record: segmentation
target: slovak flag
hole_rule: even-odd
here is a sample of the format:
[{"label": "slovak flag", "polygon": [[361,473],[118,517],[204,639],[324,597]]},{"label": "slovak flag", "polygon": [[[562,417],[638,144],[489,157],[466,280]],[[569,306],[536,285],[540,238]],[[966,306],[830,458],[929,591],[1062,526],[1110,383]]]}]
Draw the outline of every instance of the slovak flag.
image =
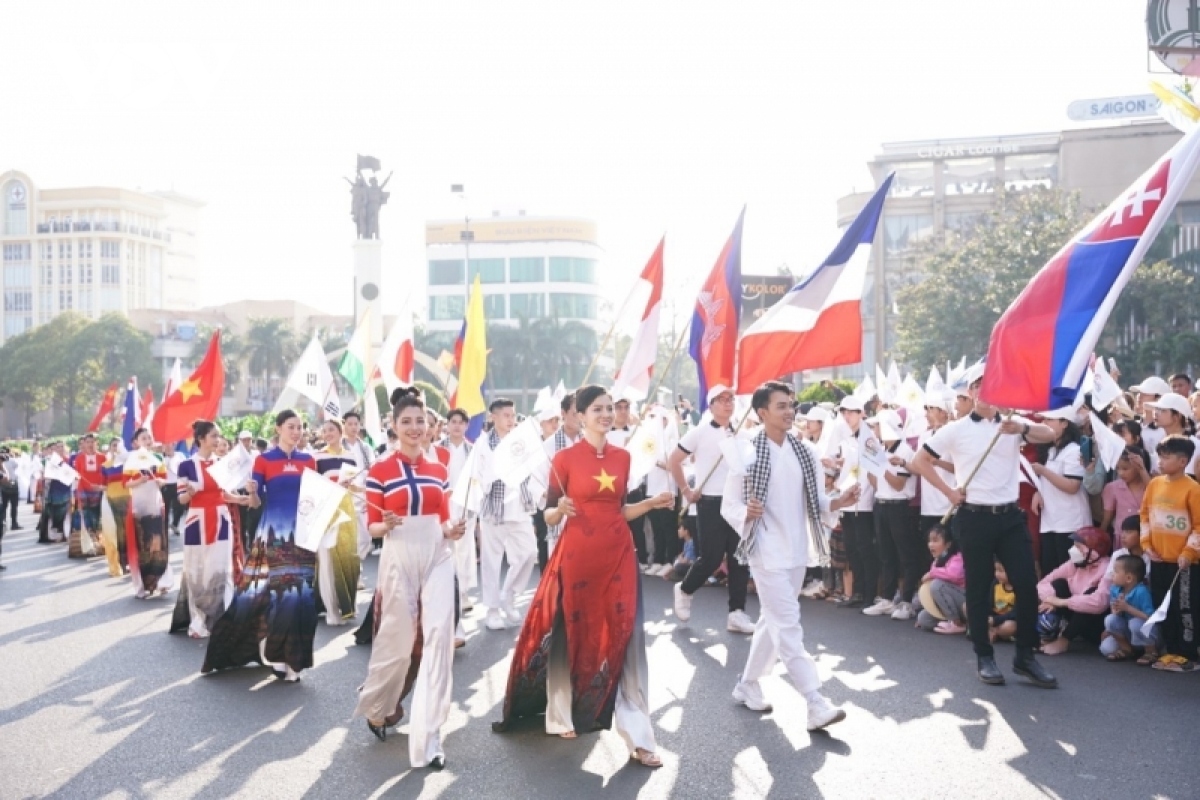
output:
[{"label": "slovak flag", "polygon": [[980,395],[985,402],[1004,408],[1041,411],[1073,405],[1096,345],[1117,298],[1187,188],[1200,160],[1200,130],[1187,134],[1043,267],[997,322],[991,336]]},{"label": "slovak flag", "polygon": [[718,385],[734,387],[738,336],[741,312],[742,289],[741,282],[741,244],[745,208],[743,208],[736,225],[711,272],[699,292],[691,325],[689,353],[697,365],[699,384],[699,404],[701,412],[707,408],[707,396],[709,388]]},{"label": "slovak flag", "polygon": [[745,331],[739,343],[737,394],[750,394],[763,382],[804,370],[858,363],[862,358],[862,331],[861,302],[872,242],[894,174],[889,175],[857,217],[846,230],[839,243],[823,263]]},{"label": "slovak flag", "polygon": [[633,390],[641,399],[647,396],[658,350],[659,325],[662,302],[664,267],[664,238],[660,242],[641,274],[631,296],[639,298],[648,294],[639,326],[615,380],[613,391],[613,401],[621,400],[628,390]]}]

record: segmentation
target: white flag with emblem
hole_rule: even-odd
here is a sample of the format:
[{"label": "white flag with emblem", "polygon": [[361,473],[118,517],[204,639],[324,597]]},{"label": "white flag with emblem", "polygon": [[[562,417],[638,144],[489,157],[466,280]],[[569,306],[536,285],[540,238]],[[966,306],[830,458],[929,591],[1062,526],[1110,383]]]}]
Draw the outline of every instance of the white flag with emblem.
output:
[{"label": "white flag with emblem", "polygon": [[242,488],[250,479],[253,471],[254,459],[240,442],[224,456],[208,467],[207,471],[210,478],[224,491],[233,494]]},{"label": "white flag with emblem", "polygon": [[315,332],[313,337],[293,368],[284,390],[290,390],[320,406],[326,418],[340,418],[341,414],[340,402],[327,358]]},{"label": "white flag with emblem", "polygon": [[[539,426],[534,418],[528,417],[500,441],[492,455],[492,472],[495,477],[509,487],[517,486],[537,470],[544,467],[549,463],[542,441]],[[475,447],[487,446],[485,442],[479,441]]]},{"label": "white flag with emblem", "polygon": [[300,485],[294,541],[296,546],[311,552],[317,551],[325,534],[335,523],[335,518],[342,501],[348,494],[347,490],[328,478],[312,470],[303,470]]}]

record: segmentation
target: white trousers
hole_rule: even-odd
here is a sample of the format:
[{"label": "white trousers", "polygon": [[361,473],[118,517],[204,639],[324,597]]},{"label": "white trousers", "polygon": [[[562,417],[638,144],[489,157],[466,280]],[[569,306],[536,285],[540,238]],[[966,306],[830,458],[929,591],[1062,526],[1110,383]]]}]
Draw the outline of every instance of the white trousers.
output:
[{"label": "white trousers", "polygon": [[403,525],[393,530],[385,540],[378,574],[378,590],[381,598],[379,626],[373,642],[367,678],[360,689],[355,715],[379,721],[395,714],[409,669],[418,624],[423,635],[421,662],[413,690],[409,719],[409,754],[412,767],[425,767],[434,757],[443,756],[439,730],[445,724],[451,706],[454,621],[454,566],[450,542],[444,538],[438,519],[432,516],[406,517]]},{"label": "white trousers", "polygon": [[803,567],[788,569],[768,569],[751,566],[750,570],[755,583],[760,604],[760,614],[753,635],[742,678],[746,682],[754,682],[770,674],[777,659],[781,660],[796,689],[802,694],[818,690],[821,684],[815,661],[805,648],[798,596],[807,570]]},{"label": "white trousers", "polygon": [[[537,550],[536,536],[531,517],[524,517],[518,520],[495,523],[480,520],[481,574],[481,602],[490,609],[499,609],[512,606],[516,595],[526,589],[536,560]],[[500,582],[501,566],[503,557],[507,557],[508,571],[502,586]]]},{"label": "white trousers", "polygon": [[369,531],[365,500],[354,494],[353,501],[356,510],[357,524],[357,551],[361,562],[365,562],[373,550],[373,543]]},{"label": "white trousers", "polygon": [[465,594],[469,590],[477,587],[478,583],[477,575],[478,573],[476,539],[475,533],[476,525],[476,518],[468,518],[467,531],[462,538],[453,543],[455,567],[460,594]]}]

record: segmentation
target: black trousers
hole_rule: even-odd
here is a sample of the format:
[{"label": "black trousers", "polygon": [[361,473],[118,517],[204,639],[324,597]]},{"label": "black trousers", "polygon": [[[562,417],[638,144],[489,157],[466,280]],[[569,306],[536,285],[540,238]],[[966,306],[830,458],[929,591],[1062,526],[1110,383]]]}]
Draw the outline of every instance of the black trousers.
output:
[{"label": "black trousers", "polygon": [[[645,517],[640,517],[627,523],[630,530],[639,564],[647,564],[649,559],[646,543],[645,526],[646,521]],[[640,487],[627,492],[626,504],[634,504],[640,502],[646,498],[645,491]]]},{"label": "black trousers", "polygon": [[1157,606],[1161,604],[1173,581],[1172,597],[1166,617],[1156,629],[1163,643],[1162,653],[1182,656],[1195,661],[1198,655],[1196,622],[1197,590],[1200,586],[1200,565],[1194,565],[1187,569],[1175,580],[1176,574],[1179,570],[1176,562],[1152,562],[1150,572],[1149,581],[1153,603]]},{"label": "black trousers", "polygon": [[971,511],[961,507],[952,520],[952,530],[963,557],[966,579],[966,600],[969,630],[976,655],[989,656],[995,651],[988,639],[988,621],[993,602],[994,563],[997,559],[1004,567],[1015,594],[1015,607],[1017,627],[1016,642],[1019,647],[1035,648],[1038,644],[1037,623],[1039,601],[1031,537],[1025,523],[1024,513],[1015,508],[1002,514]]},{"label": "black trousers", "polygon": [[1069,550],[1072,545],[1070,537],[1073,532],[1058,532],[1042,531],[1040,535],[1041,545],[1040,564],[1043,576],[1047,575],[1069,560]]},{"label": "black trousers", "polygon": [[878,593],[879,574],[879,561],[875,542],[876,538],[874,516],[872,512],[857,512],[843,511],[841,519],[842,523],[843,538],[846,548],[847,559],[853,576],[855,594],[862,596],[870,604]]},{"label": "black trousers", "polygon": [[919,509],[905,501],[901,503],[885,503],[877,501],[874,510],[877,548],[880,564],[880,596],[890,600],[897,594],[899,582],[904,581],[901,599],[905,602],[911,602],[920,584],[920,579],[927,570],[929,558],[927,547],[921,537],[918,523]]},{"label": "black trousers", "polygon": [[544,510],[539,509],[532,516],[534,526],[537,545],[537,563],[539,568],[539,572],[544,572],[548,561],[548,547],[547,543],[548,527],[544,519]]},{"label": "black trousers", "polygon": [[8,486],[0,487],[0,524],[2,524],[7,511],[11,519],[11,525],[14,530],[17,526],[17,517],[19,501],[20,500],[18,486]]},{"label": "black trousers", "polygon": [[178,489],[177,484],[165,483],[161,488],[161,492],[164,504],[164,521],[173,529],[177,529],[180,520],[182,516],[183,507],[178,500]]},{"label": "black trousers", "polygon": [[658,564],[672,564],[681,551],[681,541],[679,537],[678,506],[678,501],[675,507],[664,509],[657,509],[650,511],[647,515],[652,531],[654,539],[654,561]]},{"label": "black trousers", "polygon": [[696,546],[697,558],[689,570],[681,585],[681,591],[690,595],[695,593],[720,566],[723,558],[726,562],[728,575],[729,611],[745,610],[749,572],[748,567],[738,563],[735,554],[740,542],[740,537],[721,515],[720,510],[722,498],[718,496],[702,496],[697,505],[697,539]]}]

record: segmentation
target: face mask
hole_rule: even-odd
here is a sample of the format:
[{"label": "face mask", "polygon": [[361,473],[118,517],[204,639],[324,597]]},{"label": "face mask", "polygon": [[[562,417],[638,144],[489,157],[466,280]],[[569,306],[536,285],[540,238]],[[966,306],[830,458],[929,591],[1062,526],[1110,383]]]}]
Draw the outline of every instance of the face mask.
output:
[{"label": "face mask", "polygon": [[1082,566],[1086,563],[1087,558],[1083,552],[1078,547],[1073,545],[1068,552],[1069,558],[1072,563],[1077,566]]}]

